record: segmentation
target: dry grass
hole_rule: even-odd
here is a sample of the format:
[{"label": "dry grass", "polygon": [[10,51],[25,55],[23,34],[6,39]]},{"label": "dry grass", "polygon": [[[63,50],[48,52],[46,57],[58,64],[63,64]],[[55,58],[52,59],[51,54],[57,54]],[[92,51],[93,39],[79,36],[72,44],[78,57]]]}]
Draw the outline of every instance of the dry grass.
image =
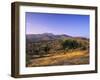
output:
[{"label": "dry grass", "polygon": [[49,66],[62,65],[74,65],[85,64],[89,64],[89,52],[85,50],[86,51],[76,51],[63,53],[55,54],[45,57],[44,57],[33,59],[30,60],[30,64],[27,65],[27,67],[34,67],[39,66],[37,67],[42,66]]}]

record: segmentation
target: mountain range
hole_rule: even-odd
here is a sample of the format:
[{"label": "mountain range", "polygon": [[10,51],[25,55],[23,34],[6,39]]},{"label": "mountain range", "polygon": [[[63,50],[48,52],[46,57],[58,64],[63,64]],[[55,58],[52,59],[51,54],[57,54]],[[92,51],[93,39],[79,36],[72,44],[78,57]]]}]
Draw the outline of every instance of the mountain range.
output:
[{"label": "mountain range", "polygon": [[83,37],[73,37],[65,34],[57,35],[50,33],[44,33],[42,34],[26,34],[26,40],[29,42],[44,41],[45,40],[53,40],[62,39],[71,38],[82,39],[87,40],[87,38]]}]

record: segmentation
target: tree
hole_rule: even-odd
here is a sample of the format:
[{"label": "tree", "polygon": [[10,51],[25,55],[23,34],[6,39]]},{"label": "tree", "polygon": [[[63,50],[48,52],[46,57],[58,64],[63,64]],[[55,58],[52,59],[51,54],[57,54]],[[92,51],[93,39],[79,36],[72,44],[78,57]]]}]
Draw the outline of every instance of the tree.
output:
[{"label": "tree", "polygon": [[44,48],[44,50],[46,53],[47,55],[49,52],[50,48],[47,44]]},{"label": "tree", "polygon": [[62,43],[63,49],[68,51],[69,50],[75,49],[79,47],[79,45],[77,41],[76,40],[68,39],[66,40]]}]

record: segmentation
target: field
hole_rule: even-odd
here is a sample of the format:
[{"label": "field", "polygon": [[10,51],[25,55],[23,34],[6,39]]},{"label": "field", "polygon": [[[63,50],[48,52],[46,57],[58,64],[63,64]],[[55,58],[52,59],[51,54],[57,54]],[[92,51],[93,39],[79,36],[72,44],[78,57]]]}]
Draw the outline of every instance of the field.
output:
[{"label": "field", "polygon": [[85,64],[89,64],[89,55],[87,51],[76,51],[74,52],[68,52],[59,54],[49,55],[44,55],[47,57],[44,57],[33,59],[30,60],[30,64],[26,66],[29,66],[27,67],[38,66],[46,66],[59,65],[74,65]]},{"label": "field", "polygon": [[74,65],[89,64],[89,39],[80,37],[73,37],[66,35],[60,35],[44,34],[46,35],[42,34],[44,35],[29,35],[27,36],[26,45],[26,67],[34,67],[49,66],[66,65]]}]

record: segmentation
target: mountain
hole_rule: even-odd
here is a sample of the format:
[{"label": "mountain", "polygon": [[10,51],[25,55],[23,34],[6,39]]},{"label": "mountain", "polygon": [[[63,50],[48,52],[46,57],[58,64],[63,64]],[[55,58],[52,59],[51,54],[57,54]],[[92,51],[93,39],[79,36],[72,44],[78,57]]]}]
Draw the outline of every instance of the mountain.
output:
[{"label": "mountain", "polygon": [[64,34],[58,35],[57,35],[50,33],[44,33],[42,34],[27,34],[26,37],[27,42],[36,42],[41,41],[54,40],[62,39],[63,40],[71,38],[76,39],[85,40],[89,40],[87,38],[83,37],[73,37],[69,35]]},{"label": "mountain", "polygon": [[45,40],[54,40],[59,39],[72,38],[71,36],[65,34],[59,35],[55,35],[51,33],[44,33],[42,34],[27,34],[26,36],[26,40],[30,42],[40,41]]}]

